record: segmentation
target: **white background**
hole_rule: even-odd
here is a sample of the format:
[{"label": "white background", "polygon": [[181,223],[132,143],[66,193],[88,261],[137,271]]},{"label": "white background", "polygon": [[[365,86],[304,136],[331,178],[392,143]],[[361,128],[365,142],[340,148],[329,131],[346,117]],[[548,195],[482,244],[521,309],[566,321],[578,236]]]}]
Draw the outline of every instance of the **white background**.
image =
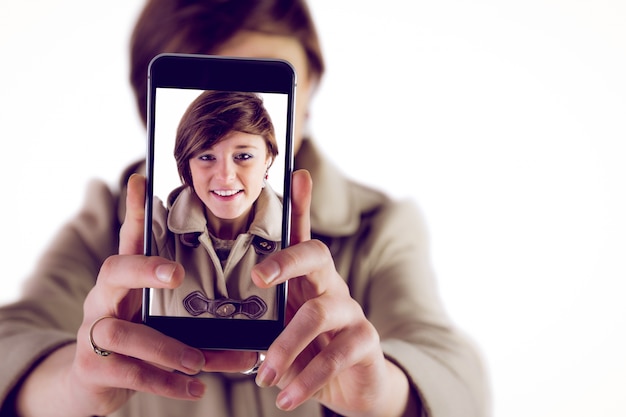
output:
[{"label": "white background", "polygon": [[[626,290],[626,170],[624,145],[626,133],[626,3],[621,0],[499,0],[422,2],[343,0],[313,0],[312,9],[317,20],[329,69],[312,109],[313,132],[324,149],[350,176],[384,189],[396,197],[414,199],[424,212],[432,238],[433,260],[446,306],[454,319],[476,340],[486,358],[493,387],[494,415],[511,417],[626,415]],[[13,300],[36,258],[55,230],[79,208],[88,179],[98,177],[114,183],[122,167],[143,155],[144,137],[126,79],[128,34],[142,1],[104,2],[31,0],[0,3],[0,147],[2,222],[0,303]]]}]

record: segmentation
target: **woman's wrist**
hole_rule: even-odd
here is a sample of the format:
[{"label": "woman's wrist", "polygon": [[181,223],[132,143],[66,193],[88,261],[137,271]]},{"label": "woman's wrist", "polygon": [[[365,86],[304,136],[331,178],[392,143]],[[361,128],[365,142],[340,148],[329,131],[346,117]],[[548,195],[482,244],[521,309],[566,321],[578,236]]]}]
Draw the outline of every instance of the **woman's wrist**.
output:
[{"label": "woman's wrist", "polygon": [[75,344],[70,344],[57,349],[39,363],[24,380],[15,397],[15,408],[17,415],[22,417],[39,416],[61,416],[70,417],[75,415],[80,416],[80,411],[75,409],[78,404],[71,397],[75,391],[67,386],[67,375],[72,363],[75,352]]},{"label": "woman's wrist", "polygon": [[388,398],[383,406],[385,414],[380,414],[381,416],[396,417],[412,417],[421,415],[421,404],[417,392],[413,389],[408,377],[404,371],[391,361],[386,360],[386,366],[390,383],[386,384],[387,392],[383,398]]}]

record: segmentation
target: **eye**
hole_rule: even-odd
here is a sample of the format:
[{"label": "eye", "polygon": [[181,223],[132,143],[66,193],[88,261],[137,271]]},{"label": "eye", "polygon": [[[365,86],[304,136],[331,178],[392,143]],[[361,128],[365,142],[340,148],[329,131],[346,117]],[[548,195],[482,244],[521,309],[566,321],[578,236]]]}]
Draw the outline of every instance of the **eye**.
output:
[{"label": "eye", "polygon": [[201,154],[196,158],[202,161],[210,161],[215,160],[215,157],[213,155],[209,154]]},{"label": "eye", "polygon": [[240,154],[236,154],[234,157],[235,160],[244,161],[251,159],[254,157],[252,154],[248,153],[238,153]]}]

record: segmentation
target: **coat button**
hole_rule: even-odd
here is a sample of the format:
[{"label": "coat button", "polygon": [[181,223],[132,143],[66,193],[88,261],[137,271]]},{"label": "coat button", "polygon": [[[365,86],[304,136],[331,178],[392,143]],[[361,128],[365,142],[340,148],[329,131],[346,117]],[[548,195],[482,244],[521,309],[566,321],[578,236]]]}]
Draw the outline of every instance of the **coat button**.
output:
[{"label": "coat button", "polygon": [[231,317],[236,310],[236,307],[231,303],[226,303],[219,306],[216,310],[216,314],[221,317]]},{"label": "coat button", "polygon": [[254,247],[257,254],[262,255],[267,255],[276,251],[277,247],[277,243],[266,239],[264,239],[258,236],[254,236],[252,243]]}]

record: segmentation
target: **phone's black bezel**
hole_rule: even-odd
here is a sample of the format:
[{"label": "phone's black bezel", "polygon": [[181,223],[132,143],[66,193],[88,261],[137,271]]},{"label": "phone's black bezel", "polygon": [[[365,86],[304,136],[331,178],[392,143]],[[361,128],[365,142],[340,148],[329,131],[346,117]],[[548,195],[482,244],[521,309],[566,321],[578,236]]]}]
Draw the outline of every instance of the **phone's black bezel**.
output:
[{"label": "phone's black bezel", "polygon": [[[147,178],[146,197],[146,217],[144,235],[144,254],[150,256],[152,252],[152,208],[154,156],[155,98],[157,88],[171,88],[279,93],[288,94],[288,106],[285,154],[285,177],[283,193],[283,226],[282,247],[288,246],[290,231],[291,174],[293,170],[293,135],[296,77],[295,71],[289,62],[279,60],[184,54],[160,54],[151,61],[148,72],[148,94],[146,174]],[[156,329],[189,345],[203,349],[266,350],[284,328],[287,293],[287,283],[277,285],[277,320],[255,320],[158,316],[149,315],[150,291],[147,287],[143,291],[142,321],[147,325]]]}]

